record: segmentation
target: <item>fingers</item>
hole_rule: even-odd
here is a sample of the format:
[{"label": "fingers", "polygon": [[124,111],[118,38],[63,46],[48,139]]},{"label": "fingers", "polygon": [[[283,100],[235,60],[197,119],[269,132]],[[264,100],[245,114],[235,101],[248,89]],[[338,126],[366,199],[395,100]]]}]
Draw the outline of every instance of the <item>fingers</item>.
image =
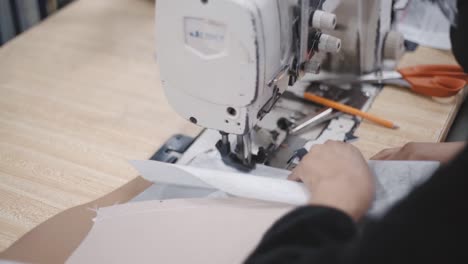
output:
[{"label": "fingers", "polygon": [[360,150],[355,146],[349,143],[338,141],[329,140],[323,145],[321,145],[325,148],[334,148],[335,150],[336,151],[341,153],[344,152],[349,152],[354,154],[352,155],[356,155],[361,157],[364,158]]},{"label": "fingers", "polygon": [[343,142],[331,140],[327,140],[325,143],[316,145],[312,147],[309,151],[309,154],[305,156],[308,157],[310,157],[315,155],[319,155],[321,152],[326,151],[335,150],[338,148],[339,148],[349,145]]},{"label": "fingers", "polygon": [[292,171],[292,173],[288,176],[288,180],[293,181],[300,182],[301,180],[298,174],[296,173],[294,172],[296,171]]},{"label": "fingers", "polygon": [[[302,177],[308,177],[304,173],[304,168],[302,167],[313,166],[317,163],[321,163],[322,160],[330,160],[330,156],[328,159],[326,158],[331,155],[328,153],[342,152],[340,151],[344,148],[355,148],[354,146],[345,143],[340,141],[327,140],[324,144],[316,145],[311,148],[308,154],[304,156],[301,162],[291,173],[288,177],[288,180],[294,181],[301,182],[303,181]],[[336,157],[336,155],[332,155],[331,154],[332,158]],[[356,151],[360,153],[356,148]],[[329,151],[332,150],[332,152]]]},{"label": "fingers", "polygon": [[348,145],[348,144],[341,141],[332,140],[328,140],[322,145],[328,145],[328,146],[332,145],[337,146]]},{"label": "fingers", "polygon": [[400,148],[392,148],[388,149],[385,149],[378,153],[369,159],[372,160],[389,160],[391,157],[392,156],[400,150]]},{"label": "fingers", "polygon": [[291,173],[288,178],[290,180],[304,183],[309,192],[314,194],[312,204],[334,207],[339,209],[356,219],[360,219],[370,206],[375,192],[374,185],[374,179],[364,158],[359,150],[352,145],[345,143],[330,140],[321,145],[315,145]]}]

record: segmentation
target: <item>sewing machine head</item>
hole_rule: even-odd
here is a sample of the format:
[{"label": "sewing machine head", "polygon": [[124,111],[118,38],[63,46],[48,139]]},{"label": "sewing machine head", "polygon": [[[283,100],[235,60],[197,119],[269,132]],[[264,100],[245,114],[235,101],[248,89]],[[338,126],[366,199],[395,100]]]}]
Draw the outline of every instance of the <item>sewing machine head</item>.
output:
[{"label": "sewing machine head", "polygon": [[[339,24],[335,30],[333,30],[333,35],[343,40],[343,45],[339,54],[329,54],[323,63],[323,69],[332,73],[359,74],[372,72],[384,69],[384,61],[398,61],[404,52],[404,38],[402,34],[396,31],[392,30],[392,21],[393,1],[383,0],[346,0],[330,6],[325,6],[325,9],[331,8],[333,12],[339,18]],[[325,33],[330,32],[325,29]]]},{"label": "sewing machine head", "polygon": [[[260,158],[261,152],[252,157],[250,137],[253,128],[271,109],[288,86],[293,84],[307,71],[317,71],[319,66],[312,61],[313,55],[316,51],[335,52],[340,49],[340,40],[330,36],[322,35],[318,29],[311,28],[313,22],[327,28],[333,28],[336,23],[335,15],[323,13],[312,19],[316,7],[311,6],[311,0],[281,0],[198,0],[158,0],[156,9],[157,41],[157,58],[164,90],[169,102],[175,110],[185,118],[193,123],[206,128],[216,129],[223,135],[218,147],[225,160],[249,168],[255,165],[255,158]],[[237,135],[235,147],[232,151],[228,134]]]}]

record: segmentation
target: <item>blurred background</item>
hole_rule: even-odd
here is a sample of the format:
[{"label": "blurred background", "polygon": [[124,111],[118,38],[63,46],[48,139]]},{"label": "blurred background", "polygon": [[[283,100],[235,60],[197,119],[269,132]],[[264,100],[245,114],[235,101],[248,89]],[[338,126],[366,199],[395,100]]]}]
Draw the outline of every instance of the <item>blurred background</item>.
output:
[{"label": "blurred background", "polygon": [[74,0],[0,0],[0,46],[13,38],[17,35],[25,31],[61,8],[62,8]]}]

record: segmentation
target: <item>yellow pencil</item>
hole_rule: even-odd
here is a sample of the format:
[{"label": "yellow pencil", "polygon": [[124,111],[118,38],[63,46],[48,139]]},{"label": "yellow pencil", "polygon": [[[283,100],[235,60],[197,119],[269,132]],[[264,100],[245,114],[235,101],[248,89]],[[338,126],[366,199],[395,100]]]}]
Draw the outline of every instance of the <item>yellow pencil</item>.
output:
[{"label": "yellow pencil", "polygon": [[352,107],[330,100],[316,95],[308,92],[304,93],[304,98],[312,102],[326,106],[345,113],[361,117],[361,118],[366,119],[373,122],[388,128],[395,129],[400,128],[392,122],[373,115]]}]

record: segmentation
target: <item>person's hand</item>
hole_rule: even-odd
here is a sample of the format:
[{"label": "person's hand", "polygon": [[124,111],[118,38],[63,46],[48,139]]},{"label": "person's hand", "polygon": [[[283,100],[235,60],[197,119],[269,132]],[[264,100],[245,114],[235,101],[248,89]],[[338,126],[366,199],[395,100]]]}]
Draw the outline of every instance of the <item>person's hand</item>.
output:
[{"label": "person's hand", "polygon": [[311,193],[311,204],[316,205],[327,206],[339,209],[351,216],[356,221],[360,219],[369,209],[374,198],[375,192],[375,183],[374,178],[370,171],[367,163],[358,149],[349,144],[333,141],[329,141],[324,144],[315,146],[310,150],[309,154],[304,157],[302,161],[293,171],[289,178],[290,180],[301,181],[304,183]]},{"label": "person's hand", "polygon": [[444,164],[450,161],[460,152],[461,152],[466,145],[466,142],[454,142],[450,143],[408,143],[402,147],[386,149],[380,152],[371,158],[373,160],[402,160],[425,161],[438,161]]}]

